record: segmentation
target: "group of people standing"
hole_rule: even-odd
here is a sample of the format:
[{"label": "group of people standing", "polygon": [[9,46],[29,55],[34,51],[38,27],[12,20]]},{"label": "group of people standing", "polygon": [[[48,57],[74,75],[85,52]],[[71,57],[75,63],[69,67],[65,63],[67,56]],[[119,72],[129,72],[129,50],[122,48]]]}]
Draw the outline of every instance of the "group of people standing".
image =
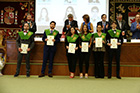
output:
[{"label": "group of people standing", "polygon": [[[65,34],[66,35],[65,40],[66,56],[67,56],[69,70],[70,72],[70,78],[74,78],[75,69],[76,69],[77,60],[79,57],[79,60],[80,78],[83,78],[84,75],[86,79],[88,77],[89,61],[91,52],[93,51],[94,56],[95,70],[95,77],[98,78],[104,78],[104,54],[106,50],[106,46],[108,49],[109,58],[108,69],[108,78],[110,79],[112,76],[112,60],[115,55],[116,59],[116,77],[121,80],[120,73],[120,60],[121,46],[123,42],[123,36],[125,36],[125,30],[123,30],[123,26],[122,24],[118,24],[119,21],[114,21],[111,23],[107,21],[106,22],[107,16],[106,14],[101,15],[101,17],[102,21],[98,22],[97,25],[97,33],[92,33],[94,32],[93,28],[93,24],[90,21],[90,17],[86,14],[82,17],[84,21],[81,25],[81,29],[78,29],[78,26],[77,21],[73,19],[73,15],[69,13],[68,18],[65,22],[63,30],[63,34]],[[16,73],[13,77],[17,77],[19,75],[21,62],[22,62],[22,56],[25,55],[26,63],[27,75],[25,76],[30,77],[30,61],[29,63],[30,52],[34,45],[34,39],[36,28],[36,27],[35,23],[31,21],[31,15],[27,15],[27,20],[28,21],[23,24],[23,31],[17,33],[19,34],[19,35],[16,42],[17,42],[18,52],[18,59]],[[43,35],[42,40],[44,43],[43,61],[41,73],[38,77],[44,77],[45,75],[46,64],[48,59],[49,59],[48,74],[49,77],[53,77],[52,71],[53,67],[53,61],[56,51],[56,46],[60,39],[59,35],[59,31],[55,30],[56,22],[51,20],[50,24],[50,28],[45,30]],[[28,45],[27,52],[26,54],[21,53],[23,52],[22,45],[24,44]],[[75,44],[74,53],[70,53],[69,51],[70,47],[71,49],[70,44]],[[85,42],[88,46],[86,53],[82,51],[83,45]],[[100,38],[101,40],[102,45],[101,47],[97,47],[97,39]],[[110,48],[113,46],[111,41],[115,39],[116,41],[116,48]],[[85,63],[85,76],[83,73],[83,63]],[[53,42],[53,45],[49,45],[48,42],[50,42],[50,40]],[[119,20],[120,15],[122,18],[122,16],[123,15],[119,14],[117,16]],[[49,39],[51,35],[53,39]]]}]

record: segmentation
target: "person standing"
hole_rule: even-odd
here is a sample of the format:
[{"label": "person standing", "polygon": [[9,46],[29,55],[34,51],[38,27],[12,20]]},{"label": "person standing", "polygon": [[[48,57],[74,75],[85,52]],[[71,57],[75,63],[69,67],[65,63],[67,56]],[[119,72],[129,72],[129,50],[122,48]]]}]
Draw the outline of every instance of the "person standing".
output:
[{"label": "person standing", "polygon": [[112,76],[112,61],[115,54],[116,62],[116,77],[119,79],[121,79],[120,74],[120,60],[121,46],[123,42],[122,33],[121,35],[121,30],[119,30],[115,27],[117,27],[116,21],[113,21],[111,24],[112,29],[108,30],[107,37],[106,36],[107,40],[107,44],[109,47],[109,56],[108,71],[108,78],[110,79]]},{"label": "person standing", "polygon": [[140,39],[140,14],[137,14],[135,18],[137,20],[131,24],[130,32],[131,30],[132,34],[133,32],[132,39]]},{"label": "person standing", "polygon": [[117,29],[121,30],[122,31],[122,35],[125,39],[126,37],[127,29],[127,25],[125,21],[126,20],[121,19],[123,18],[123,15],[119,13],[120,14],[117,14],[116,22],[117,24]]},{"label": "person standing", "polygon": [[102,14],[101,17],[102,21],[98,22],[97,25],[102,25],[103,29],[102,27],[102,32],[104,33],[108,33],[107,32],[110,28],[110,24],[107,20],[106,22],[107,16],[106,14]]},{"label": "person standing", "polygon": [[[104,78],[104,55],[106,48],[105,50],[106,42],[106,33],[103,33],[102,30],[102,26],[103,25],[99,24],[97,26],[97,33],[94,33],[93,38],[93,52],[94,56],[95,70],[95,78]],[[95,46],[95,43],[99,43],[95,41],[97,40],[95,39],[99,39],[100,37],[102,40],[100,43],[103,45],[100,47]]]},{"label": "person standing", "polygon": [[29,25],[29,31],[33,32],[34,34],[36,31],[36,23],[32,21],[32,17],[29,13],[27,16],[27,21],[23,23],[22,30],[25,28],[23,28],[25,23],[28,23]]},{"label": "person standing", "polygon": [[83,26],[83,25],[87,25],[90,33],[93,33],[94,32],[93,25],[90,21],[90,19],[89,15],[85,14],[86,15],[82,15],[84,16],[82,17],[84,21],[81,25],[80,29],[78,29],[81,33]]},{"label": "person standing", "polygon": [[[59,31],[55,30],[56,22],[55,21],[51,21],[50,24],[50,29],[46,29],[44,32],[43,38],[42,39],[44,43],[43,57],[43,61],[41,73],[39,76],[40,77],[44,77],[45,75],[46,64],[49,57],[49,64],[48,68],[49,68],[48,72],[48,76],[51,77],[53,77],[52,71],[53,67],[53,62],[56,51],[56,46],[57,44],[60,40],[59,35]],[[50,43],[55,43],[52,45],[48,44]],[[50,39],[49,37],[52,36],[51,38],[53,39]]]},{"label": "person standing", "polygon": [[[70,73],[70,78],[74,78],[74,75],[76,67],[77,60],[78,54],[79,39],[79,37],[76,33],[75,35],[75,28],[73,27],[71,27],[70,31],[67,35],[65,40],[66,54],[68,62],[69,69]],[[74,50],[76,52],[74,53],[75,52],[71,53],[68,51],[71,50],[70,47],[71,49],[70,44],[75,44]]]},{"label": "person standing", "polygon": [[[15,77],[17,77],[18,76],[20,72],[20,68],[22,60],[22,57],[25,56],[26,64],[26,71],[27,69],[26,74],[27,72],[26,76],[29,77],[30,77],[30,53],[34,46],[34,36],[33,32],[29,31],[29,25],[30,24],[26,23],[24,25],[24,30],[20,32],[18,32],[18,37],[16,41],[16,45],[18,49],[18,57],[16,73],[14,76]],[[28,53],[23,53],[24,51]],[[25,47],[21,47],[24,46],[25,45]]]},{"label": "person standing", "polygon": [[[78,35],[80,36],[80,40],[79,45],[80,51],[79,56],[80,54],[79,59],[79,64],[80,74],[80,78],[83,78],[83,62],[85,62],[85,78],[88,78],[88,74],[89,64],[89,60],[91,52],[92,37],[92,34],[89,32],[88,27],[87,25],[83,25],[82,32]],[[81,45],[83,44],[81,43],[88,43],[88,51],[84,52],[86,51],[82,51],[82,47],[85,47]]]},{"label": "person standing", "polygon": [[[69,14],[68,17],[69,18],[65,21],[63,30],[64,34],[67,34],[70,30],[71,27],[75,27],[76,31],[78,28],[78,24],[77,21],[73,19],[73,15],[71,14]],[[75,32],[77,35],[77,31]]]}]

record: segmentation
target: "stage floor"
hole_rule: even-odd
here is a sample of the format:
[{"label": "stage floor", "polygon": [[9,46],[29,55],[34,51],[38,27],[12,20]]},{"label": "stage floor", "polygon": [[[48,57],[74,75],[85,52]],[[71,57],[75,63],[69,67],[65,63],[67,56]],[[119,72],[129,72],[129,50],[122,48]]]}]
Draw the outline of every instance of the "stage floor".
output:
[{"label": "stage floor", "polygon": [[38,76],[32,76],[28,78],[24,75],[20,75],[20,76],[15,78],[11,75],[5,75],[1,77],[0,78],[0,93],[140,93],[140,78],[124,77],[123,76],[121,80],[115,78],[114,76],[112,79],[108,79],[106,76],[105,79],[96,79],[93,77],[89,77],[88,79],[82,78],[84,79],[80,79],[79,76],[74,77],[76,78],[71,79],[67,76],[54,76],[53,78],[49,78],[48,76],[42,78],[38,78]]}]

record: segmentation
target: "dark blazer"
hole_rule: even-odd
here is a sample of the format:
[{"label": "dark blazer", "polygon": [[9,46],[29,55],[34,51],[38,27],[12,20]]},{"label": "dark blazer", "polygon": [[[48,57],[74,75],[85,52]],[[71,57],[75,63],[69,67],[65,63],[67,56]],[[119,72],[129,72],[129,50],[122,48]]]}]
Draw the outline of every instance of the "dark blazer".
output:
[{"label": "dark blazer", "polygon": [[60,42],[59,32],[54,39],[55,39],[54,46],[47,46],[47,42],[45,40],[47,37],[45,31],[44,34],[42,38],[43,42],[44,42],[47,49],[53,48],[51,49],[56,49],[56,45],[59,41]]},{"label": "dark blazer", "polygon": [[116,28],[122,31],[127,31],[127,25],[125,21],[126,20],[122,20],[121,25],[122,23],[122,27],[121,29],[117,20],[116,19],[117,27]]},{"label": "dark blazer", "polygon": [[[29,32],[30,31],[34,33],[36,32],[36,23],[32,21],[31,20],[32,26],[32,28],[29,28]],[[22,28],[22,32],[24,29],[24,24],[28,22],[27,21],[23,23]]]},{"label": "dark blazer", "polygon": [[[116,37],[111,37],[111,36],[108,31],[106,37],[107,43],[108,43],[112,42],[109,40],[113,39],[117,39],[117,41],[122,44],[117,47],[120,47],[123,43],[123,38],[121,32],[120,35],[118,38]],[[111,30],[112,30],[112,29],[111,28]]]},{"label": "dark blazer", "polygon": [[[67,29],[67,25],[69,25],[69,21],[68,18],[65,22],[63,30],[63,32],[66,32],[66,35],[70,30],[71,29]],[[77,27],[78,29],[78,24],[76,20],[73,20],[70,25],[72,27]],[[76,32],[77,34],[77,31]]]},{"label": "dark blazer", "polygon": [[[111,27],[110,28],[110,24],[107,20],[106,22],[106,26],[108,23],[108,28],[106,29],[105,27],[105,33],[107,33],[107,32]],[[103,21],[101,21],[96,24],[98,25],[103,25],[102,22]]]},{"label": "dark blazer", "polygon": [[21,43],[28,44],[29,44],[29,47],[31,50],[34,46],[34,33],[28,40],[24,39],[26,40],[20,38],[20,37],[19,35],[16,41],[16,45],[18,49],[19,48],[21,47]]}]

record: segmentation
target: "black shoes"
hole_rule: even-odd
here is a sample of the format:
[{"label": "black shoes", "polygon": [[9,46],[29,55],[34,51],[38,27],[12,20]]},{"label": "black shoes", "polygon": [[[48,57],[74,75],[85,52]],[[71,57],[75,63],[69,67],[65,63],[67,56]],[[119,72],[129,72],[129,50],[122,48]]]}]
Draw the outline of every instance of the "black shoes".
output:
[{"label": "black shoes", "polygon": [[18,77],[19,75],[17,72],[14,76],[14,77]]},{"label": "black shoes", "polygon": [[[14,76],[14,77],[18,77],[19,75],[17,72]],[[30,77],[30,74],[28,73],[27,72],[26,77]]]},{"label": "black shoes", "polygon": [[[40,74],[38,77],[40,78],[41,77],[45,77],[45,74]],[[52,79],[53,75],[51,73],[47,75],[49,76],[47,77],[51,77]]]},{"label": "black shoes", "polygon": [[113,77],[109,76],[108,75],[108,79],[111,79]]},{"label": "black shoes", "polygon": [[51,73],[47,75],[49,76],[47,77],[51,77],[52,79],[53,75]]},{"label": "black shoes", "polygon": [[45,77],[45,74],[41,74],[37,77]]},{"label": "black shoes", "polygon": [[26,73],[26,77],[30,77],[30,76],[29,72],[27,75]]},{"label": "black shoes", "polygon": [[[120,78],[122,77],[118,76],[115,78],[122,79]],[[111,79],[111,76],[108,76],[108,79]]]},{"label": "black shoes", "polygon": [[121,79],[121,77],[119,76],[116,77],[119,79]]}]

